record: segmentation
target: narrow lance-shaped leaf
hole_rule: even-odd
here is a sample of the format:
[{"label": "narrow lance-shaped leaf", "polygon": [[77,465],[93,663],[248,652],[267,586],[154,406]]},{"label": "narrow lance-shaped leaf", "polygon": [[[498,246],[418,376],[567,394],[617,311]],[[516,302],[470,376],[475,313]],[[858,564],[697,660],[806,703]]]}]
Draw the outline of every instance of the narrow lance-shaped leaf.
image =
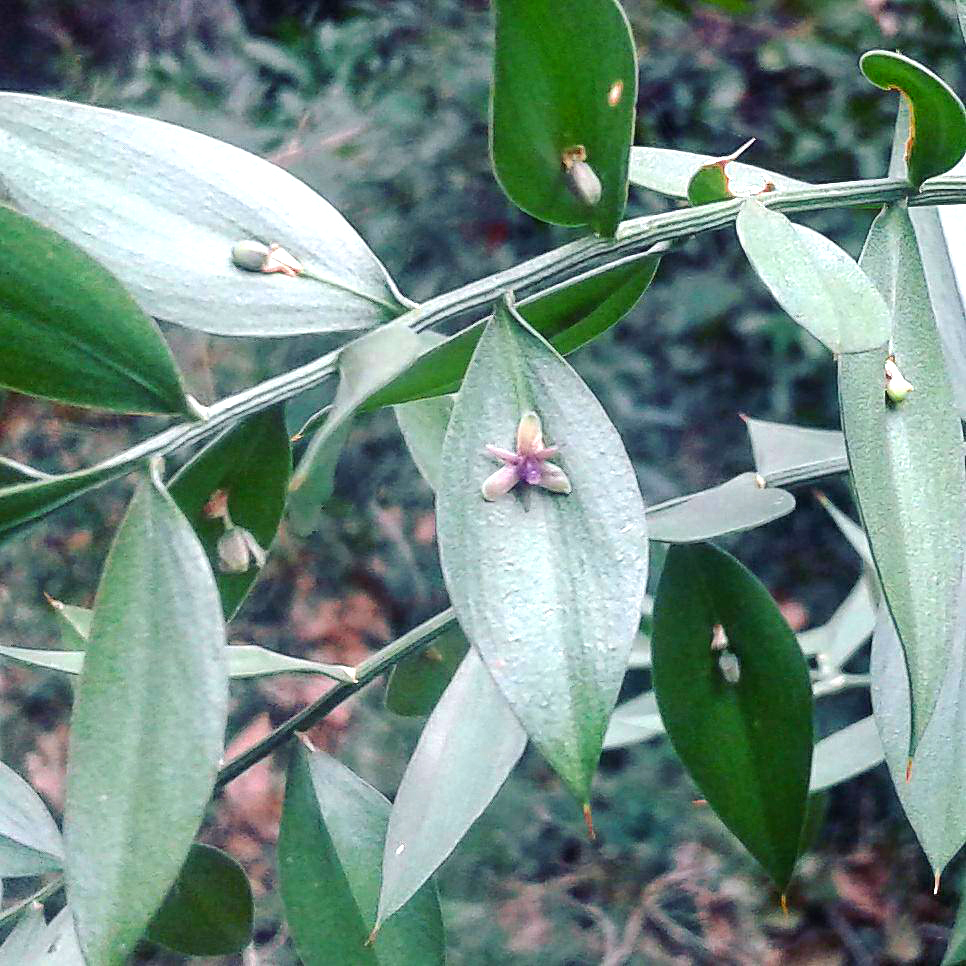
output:
[{"label": "narrow lance-shaped leaf", "polygon": [[491,151],[496,176],[511,201],[536,218],[560,225],[588,225],[599,234],[614,235],[626,204],[628,159],[633,130],[637,90],[637,63],[635,47],[624,12],[615,0],[570,0],[564,5],[547,0],[497,0],[494,74],[491,123]]},{"label": "narrow lance-shaped leaf", "polygon": [[60,833],[44,803],[29,784],[7,765],[0,763],[0,878],[36,875],[63,868],[63,846]]},{"label": "narrow lance-shaped leaf", "polygon": [[[595,398],[564,360],[506,304],[501,304],[480,340],[455,403],[444,444],[437,505],[440,550],[445,580],[461,627],[481,656],[529,735],[578,798],[586,805],[608,718],[613,708],[638,626],[647,573],[645,512],[634,472],[618,434]],[[530,463],[499,469],[486,446],[511,447],[516,436],[517,454],[529,454]],[[549,488],[521,483],[498,499],[484,499],[481,489],[492,498],[522,473]],[[559,467],[543,461],[545,443],[559,448]]]},{"label": "narrow lance-shaped leaf", "polygon": [[370,396],[398,374],[418,352],[421,344],[419,335],[405,325],[385,326],[349,345],[339,356],[339,386],[324,425],[315,434],[301,458],[290,482],[288,504],[289,519],[296,533],[306,537],[317,527],[323,505],[331,495],[336,464],[355,414]]},{"label": "narrow lance-shaped leaf", "polygon": [[957,95],[944,81],[928,69],[905,55],[893,51],[877,50],[865,53],[860,60],[860,69],[873,84],[883,89],[900,91],[906,98],[910,111],[909,135],[904,152],[909,180],[917,190],[926,179],[944,173],[957,164],[966,152],[966,109]]},{"label": "narrow lance-shaped leaf", "polygon": [[204,551],[192,529],[153,473],[140,484],[110,551],[96,599],[89,646],[72,716],[65,816],[67,896],[74,911],[78,935],[88,961],[110,966],[124,962],[175,880],[203,816],[222,755],[227,706],[224,623],[217,588]]},{"label": "narrow lance-shaped leaf", "polygon": [[[607,331],[633,308],[653,280],[660,261],[658,255],[634,258],[617,266],[595,271],[579,281],[560,285],[520,304],[518,310],[525,320],[562,354],[566,355]],[[488,320],[483,320],[436,345],[428,345],[406,369],[383,389],[375,392],[362,409],[368,411],[382,406],[451,393],[457,390]]]},{"label": "narrow lance-shaped leaf", "polygon": [[783,309],[797,322],[835,354],[860,352],[882,345],[889,337],[890,315],[881,295],[859,266],[843,249],[813,230],[794,224],[779,212],[770,210],[753,198],[743,203],[736,224],[739,240],[754,269]]},{"label": "narrow lance-shaped leaf", "polygon": [[[129,114],[30,95],[0,94],[0,186],[15,207],[70,239],[115,274],[149,315],[223,336],[275,336],[369,328],[402,312],[401,299],[381,264],[344,218],[310,188],[277,166],[230,145],[175,125]],[[279,243],[305,270],[298,276],[240,269],[232,260],[233,246],[249,239],[266,246]]]},{"label": "narrow lance-shaped leaf", "polygon": [[844,438],[842,432],[770,422],[743,416],[750,439],[757,471],[767,484],[779,486],[814,479],[847,471],[848,463]]},{"label": "narrow lance-shaped leaf", "polygon": [[661,716],[674,748],[715,812],[766,870],[781,890],[788,885],[797,856],[806,812],[812,753],[812,696],[807,666],[796,639],[768,592],[754,576],[729,555],[707,544],[670,547],[655,600],[652,646],[654,687]]},{"label": "narrow lance-shaped leaf", "polygon": [[445,961],[442,920],[434,883],[427,883],[399,914],[382,928],[374,944],[365,944],[374,925],[380,887],[380,867],[391,805],[381,794],[333,758],[302,745],[295,750],[290,760],[278,846],[278,868],[280,889],[296,949],[305,966],[329,966],[335,962],[347,966],[433,966]]},{"label": "narrow lance-shaped leaf", "polygon": [[909,754],[913,753],[932,712],[950,653],[959,581],[963,566],[963,510],[966,497],[962,431],[945,365],[911,222],[904,206],[892,206],[876,217],[860,261],[890,304],[894,317],[892,347],[896,362],[914,389],[900,402],[889,401],[883,389],[887,347],[839,358],[839,396],[855,494],[883,592],[903,645],[912,689],[912,723]]},{"label": "narrow lance-shaped leaf", "polygon": [[145,314],[117,280],[79,247],[21,214],[0,204],[0,339],[5,347],[0,357],[0,385],[17,391],[70,404],[124,412],[191,414],[173,357],[155,322]]},{"label": "narrow lance-shaped leaf", "polygon": [[525,749],[526,734],[476,652],[470,649],[427,722],[400,783],[390,816],[384,851],[377,928],[405,905],[445,860],[496,795]]},{"label": "narrow lance-shaped leaf", "polygon": [[840,784],[877,766],[884,760],[885,754],[874,718],[870,715],[827,736],[816,743],[813,753],[810,792],[814,794]]},{"label": "narrow lance-shaped leaf", "polygon": [[[633,146],[630,151],[629,180],[634,185],[672,197],[687,199],[689,184],[696,170],[721,160],[713,156],[671,149],[645,146]],[[760,191],[764,185],[771,183],[780,191],[793,190],[810,187],[807,183],[770,171],[740,162],[735,161],[728,165],[728,174],[731,190],[736,196]]]},{"label": "narrow lance-shaped leaf", "polygon": [[275,536],[284,508],[291,466],[291,450],[282,407],[275,407],[257,414],[230,428],[205,447],[176,474],[169,484],[169,492],[195,530],[213,568],[226,620],[234,615],[260,572],[258,555],[250,552],[241,555],[247,567],[229,565],[220,551],[230,532],[235,533],[241,528],[248,532],[262,552],[267,552]]},{"label": "narrow lance-shaped leaf", "polygon": [[42,904],[33,902],[11,931],[0,947],[0,966],[23,966],[36,961],[35,957],[39,951],[46,928]]},{"label": "narrow lance-shaped leaf", "polygon": [[208,845],[194,843],[174,885],[147,929],[146,939],[187,956],[227,956],[241,951],[251,940],[254,907],[251,888],[247,876],[238,862],[225,852]]}]

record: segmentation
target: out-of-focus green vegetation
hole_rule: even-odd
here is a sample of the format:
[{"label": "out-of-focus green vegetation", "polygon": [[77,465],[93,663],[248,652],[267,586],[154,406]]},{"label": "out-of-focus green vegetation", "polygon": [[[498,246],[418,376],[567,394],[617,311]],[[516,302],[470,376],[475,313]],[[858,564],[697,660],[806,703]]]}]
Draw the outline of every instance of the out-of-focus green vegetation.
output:
[{"label": "out-of-focus green vegetation", "polygon": [[[511,207],[491,175],[486,148],[492,26],[486,3],[473,0],[382,0],[318,3],[253,0],[6,0],[0,43],[0,84],[122,108],[188,125],[274,159],[320,191],[351,220],[411,297],[424,298],[564,242],[572,233],[539,224]],[[711,814],[691,802],[695,792],[665,743],[605,754],[593,807],[602,843],[588,846],[571,799],[532,752],[440,876],[454,964],[486,964],[938,962],[954,896],[928,897],[928,872],[883,775],[875,773],[834,792],[783,919],[763,878]],[[949,0],[717,0],[626,0],[642,60],[637,142],[724,155],[752,136],[759,140],[744,160],[809,181],[879,176],[886,166],[896,101],[861,78],[857,56],[873,46],[902,49],[966,91],[966,59]],[[731,232],[695,238],[666,257],[652,290],[624,323],[573,358],[625,437],[649,502],[710,485],[751,466],[739,414],[826,427],[837,424],[834,375],[827,352],[784,317],[747,267]],[[233,629],[236,639],[347,663],[445,605],[432,537],[431,496],[406,456],[391,416],[382,413],[356,429],[339,469],[337,495],[318,534],[305,544],[288,535]],[[56,629],[40,593],[87,604],[125,493],[116,486],[61,512],[0,549],[0,636],[30,647],[53,641]],[[793,618],[819,623],[848,591],[859,564],[806,492],[795,515],[728,544],[765,579]],[[262,894],[258,940],[265,963],[294,962],[279,926],[271,863],[278,776],[261,770],[231,786],[208,835],[243,859]],[[49,468],[83,465],[119,447],[132,431],[114,417],[97,417],[13,398],[0,415],[0,452]],[[68,692],[52,677],[5,670],[1,690],[5,758],[16,760],[56,805]],[[329,726],[320,739],[387,793],[393,792],[419,725],[391,715],[372,693]],[[207,339],[174,329],[169,332],[199,394],[208,396],[314,355],[322,341],[260,342]],[[311,699],[310,685],[273,683],[238,691],[232,727],[251,736]],[[856,254],[873,213],[828,212],[811,220]],[[819,731],[868,711],[864,697],[853,694],[824,709]],[[628,215],[664,209],[667,202],[633,189]],[[293,424],[322,399],[317,395],[299,406]]]}]

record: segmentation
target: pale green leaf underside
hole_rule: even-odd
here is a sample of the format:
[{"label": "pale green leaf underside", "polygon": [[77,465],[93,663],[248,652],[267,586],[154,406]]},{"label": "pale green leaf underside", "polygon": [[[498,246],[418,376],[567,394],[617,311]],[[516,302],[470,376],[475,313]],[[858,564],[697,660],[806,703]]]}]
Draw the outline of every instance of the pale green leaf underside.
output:
[{"label": "pale green leaf underside", "polygon": [[61,868],[63,864],[63,846],[60,833],[46,806],[30,785],[7,765],[0,763],[0,878],[40,874]]},{"label": "pale green leaf underside", "polygon": [[768,485],[781,486],[804,480],[810,480],[847,471],[848,465],[844,438],[841,432],[797,426],[746,417],[744,419],[750,439],[757,471]]}]

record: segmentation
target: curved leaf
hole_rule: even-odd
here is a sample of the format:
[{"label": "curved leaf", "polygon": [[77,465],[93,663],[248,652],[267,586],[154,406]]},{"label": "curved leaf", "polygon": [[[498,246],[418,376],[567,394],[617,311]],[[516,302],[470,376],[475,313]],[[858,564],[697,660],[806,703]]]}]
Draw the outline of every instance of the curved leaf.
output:
[{"label": "curved leaf", "polygon": [[[614,235],[626,205],[628,157],[633,131],[637,89],[637,62],[634,42],[623,9],[613,0],[570,0],[565,6],[550,0],[495,0],[496,30],[491,126],[491,153],[496,176],[510,200],[535,218],[559,225],[588,225],[600,234]],[[565,164],[569,151],[583,148],[580,164],[589,165],[599,182],[599,200],[583,199],[568,184]]]},{"label": "curved leaf", "polygon": [[871,82],[882,89],[899,91],[906,97],[910,111],[910,134],[904,150],[909,180],[917,190],[926,179],[944,173],[957,164],[966,152],[966,109],[957,95],[943,80],[922,65],[900,53],[882,50],[866,52],[860,59],[860,69]]},{"label": "curved leaf", "polygon": [[[480,340],[455,403],[444,443],[437,506],[440,552],[445,580],[459,621],[533,741],[582,803],[587,804],[593,773],[639,623],[647,573],[645,512],[634,472],[618,434],[593,395],[563,359],[509,307],[501,303]],[[569,496],[533,487],[521,495],[515,490],[493,503],[483,500],[479,486],[497,468],[485,445],[511,446],[523,413],[538,412],[547,441],[560,446],[559,461],[573,488]]]},{"label": "curved leaf", "polygon": [[835,354],[859,352],[880,346],[889,339],[890,315],[883,298],[863,271],[845,251],[817,232],[791,222],[780,212],[770,210],[751,198],[744,203],[736,221],[739,240],[754,269],[783,309],[797,322]]},{"label": "curved leaf", "polygon": [[222,755],[227,712],[224,624],[217,589],[204,551],[188,523],[153,474],[138,488],[108,556],[95,605],[89,646],[72,716],[65,816],[67,894],[76,918],[78,936],[88,960],[106,966],[125,961],[177,876],[203,816]]},{"label": "curved leaf", "polygon": [[668,543],[693,543],[762,526],[792,512],[796,504],[792,494],[782,489],[760,486],[755,472],[747,472],[718,486],[650,508],[647,515],[650,540]]},{"label": "curved leaf", "polygon": [[[674,748],[715,812],[766,870],[781,890],[788,885],[797,856],[806,812],[812,754],[812,696],[807,666],[795,637],[768,592],[738,561],[708,544],[670,547],[655,600],[652,650],[654,687],[662,720]],[[728,681],[719,663],[722,653],[730,653],[738,661],[738,682]],[[726,643],[726,651],[716,653],[712,641]]]},{"label": "curved leaf", "polygon": [[231,427],[201,450],[179,470],[168,485],[169,492],[194,529],[213,568],[226,620],[234,615],[258,576],[259,568],[256,562],[244,573],[226,573],[219,566],[218,542],[226,530],[226,522],[205,512],[206,505],[219,490],[225,495],[232,525],[246,528],[262,548],[267,551],[275,537],[284,508],[291,467],[291,450],[282,406],[259,413]]},{"label": "curved leaf", "polygon": [[839,358],[840,405],[855,495],[883,591],[904,647],[912,688],[911,754],[923,732],[936,700],[950,652],[959,582],[964,560],[962,522],[966,493],[962,432],[932,312],[912,225],[904,207],[894,206],[879,214],[868,236],[861,263],[890,303],[895,316],[891,342],[897,363],[915,389],[900,403],[890,403],[882,390],[887,347]]},{"label": "curved leaf", "polygon": [[885,754],[873,716],[868,716],[829,735],[816,743],[813,753],[810,792],[814,794],[840,784],[877,766],[884,760]]},{"label": "curved leaf", "polygon": [[[702,164],[692,175],[687,186],[687,197],[690,204],[696,206],[730,199],[747,192],[735,191],[732,186],[729,171],[730,165],[755,142],[751,139],[734,152],[728,155],[712,159]],[[762,193],[773,189],[773,182],[763,181],[755,191],[746,193]]]},{"label": "curved leaf", "polygon": [[385,844],[376,928],[405,906],[454,849],[497,794],[524,751],[527,736],[478,655],[470,649],[425,726],[400,783],[391,811]]},{"label": "curved leaf", "polygon": [[30,785],[7,765],[0,763],[0,878],[36,875],[63,868],[63,846],[60,833],[46,806]]},{"label": "curved leaf", "polygon": [[69,241],[12,209],[0,205],[0,335],[5,349],[0,356],[0,385],[20,392],[75,405],[126,412],[191,414],[174,359],[155,322],[147,316],[110,273]]},{"label": "curved leaf", "polygon": [[307,966],[432,966],[445,963],[444,944],[440,907],[434,884],[428,882],[402,911],[383,927],[372,945],[365,945],[375,920],[380,885],[380,868],[390,809],[389,802],[376,790],[331,757],[301,745],[290,759],[278,845],[279,883],[289,925],[299,956]]},{"label": "curved leaf", "polygon": [[418,400],[396,405],[394,412],[408,449],[420,473],[435,493],[438,488],[442,444],[452,411],[453,399],[449,395]]},{"label": "curved leaf", "polygon": [[247,876],[238,862],[225,852],[208,845],[195,843],[191,848],[174,885],[148,927],[145,938],[186,956],[226,956],[241,951],[251,940],[254,913],[252,892]]},{"label": "curved leaf", "polygon": [[388,682],[385,703],[389,710],[401,716],[422,716],[430,714],[447,688],[454,674],[466,655],[469,645],[461,629],[454,621],[453,626],[443,631],[429,647],[395,665]]},{"label": "curved leaf", "polygon": [[750,439],[757,471],[767,484],[779,486],[815,479],[849,470],[844,437],[840,431],[824,430],[766,421],[743,416]]},{"label": "curved leaf", "polygon": [[[73,241],[113,273],[150,315],[203,331],[234,336],[276,336],[367,328],[400,314],[404,306],[381,264],[342,216],[311,189],[280,168],[235,147],[178,126],[125,113],[29,95],[0,94],[0,186],[15,207]],[[307,269],[302,277],[243,271],[232,263],[232,246],[244,239],[280,244]]]},{"label": "curved leaf", "polygon": [[[575,283],[564,283],[521,303],[517,309],[524,319],[563,355],[570,353],[608,330],[629,312],[648,288],[656,273],[660,260],[659,255],[634,258],[616,266],[593,272]],[[387,386],[373,395],[363,407],[363,411],[428,397],[448,394],[457,391],[488,320],[482,320],[438,344],[424,349],[416,360]]]},{"label": "curved leaf", "polygon": [[[697,169],[720,160],[708,155],[657,147],[633,146],[630,151],[629,180],[634,185],[672,197],[687,199],[689,182]],[[775,185],[776,191],[794,190],[809,187],[808,183],[750,165],[735,161],[728,166],[728,174],[732,191],[738,195],[756,192],[769,182]]]}]

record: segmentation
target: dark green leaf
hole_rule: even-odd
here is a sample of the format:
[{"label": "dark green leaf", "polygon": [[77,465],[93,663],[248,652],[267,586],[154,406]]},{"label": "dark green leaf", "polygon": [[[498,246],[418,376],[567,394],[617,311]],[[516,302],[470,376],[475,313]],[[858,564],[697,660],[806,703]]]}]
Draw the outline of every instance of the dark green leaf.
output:
[{"label": "dark green leaf", "polygon": [[325,422],[312,438],[291,479],[288,506],[290,522],[296,534],[307,536],[317,528],[323,504],[331,497],[336,464],[355,415],[367,400],[400,373],[417,354],[421,346],[420,337],[411,329],[403,325],[383,327],[350,344],[339,356],[339,385]]},{"label": "dark green leaf", "polygon": [[453,397],[443,396],[423,399],[397,405],[394,409],[397,421],[411,455],[420,473],[435,492],[438,484],[442,444],[452,411]]},{"label": "dark green leaf", "polygon": [[[570,0],[564,6],[551,0],[495,0],[496,41],[491,122],[491,153],[496,176],[511,201],[536,218],[556,224],[590,227],[599,234],[614,235],[626,205],[628,158],[633,132],[637,91],[637,62],[635,46],[624,12],[614,0]],[[575,155],[579,164],[589,165],[599,182],[599,200],[582,199],[569,185],[565,164]]]},{"label": "dark green leaf", "polygon": [[813,752],[810,791],[814,794],[842,783],[879,765],[884,759],[884,751],[874,718],[868,716],[833,733],[817,742]]},{"label": "dark green leaf", "polygon": [[176,878],[204,814],[223,751],[227,709],[224,625],[218,591],[203,547],[154,473],[139,486],[112,546],[98,592],[83,676],[78,686],[72,719],[65,816],[67,894],[75,913],[79,938],[89,962],[110,966],[124,962]]},{"label": "dark green leaf", "polygon": [[[597,337],[617,323],[637,303],[652,281],[660,261],[658,256],[638,257],[605,270],[597,270],[577,282],[563,284],[522,303],[517,308],[526,321],[562,354],[566,355]],[[439,344],[425,348],[408,369],[368,400],[363,411],[427,397],[448,394],[458,390],[468,364],[488,320],[482,320]]]},{"label": "dark green leaf", "polygon": [[244,870],[230,855],[212,846],[194,843],[175,883],[147,929],[146,938],[169,949],[187,956],[227,956],[240,951],[251,941],[254,908],[251,888]]},{"label": "dark green leaf", "polygon": [[[768,592],[752,574],[726,553],[706,544],[670,547],[655,602],[652,644],[654,685],[661,716],[672,744],[714,811],[768,872],[781,890],[787,886],[797,856],[806,810],[812,754],[812,697],[807,665],[796,640]],[[712,644],[723,633],[728,652],[738,660],[739,678],[735,684],[726,679]]]},{"label": "dark green leaf", "polygon": [[865,53],[860,60],[860,67],[864,75],[875,85],[886,90],[896,90],[905,94],[911,113],[910,137],[905,146],[905,159],[910,182],[917,188],[927,179],[947,171],[958,163],[966,152],[966,109],[954,91],[939,77],[922,65],[900,53],[882,50]]},{"label": "dark green leaf", "polygon": [[14,877],[35,875],[63,868],[63,846],[60,833],[46,806],[31,786],[7,765],[0,763],[0,877]]},{"label": "dark green leaf", "polygon": [[496,795],[525,749],[526,735],[480,658],[470,649],[429,719],[399,785],[389,820],[382,867],[382,881],[377,922],[381,924],[404,906],[445,860]]},{"label": "dark green leaf", "polygon": [[[732,188],[728,171],[729,167],[755,140],[751,139],[730,155],[715,158],[701,165],[692,175],[687,187],[687,197],[692,207],[733,198],[737,195]],[[757,188],[755,193],[770,190],[770,183],[763,181]]]},{"label": "dark green leaf", "polygon": [[291,451],[282,407],[277,407],[261,412],[231,427],[205,447],[176,474],[169,484],[169,492],[194,529],[206,552],[214,572],[226,620],[234,615],[260,572],[255,560],[244,573],[226,573],[219,566],[218,542],[226,530],[226,521],[208,515],[205,510],[209,500],[219,491],[226,495],[231,524],[247,529],[266,552],[274,539],[284,509],[291,467]]},{"label": "dark green leaf", "polygon": [[847,253],[834,243],[813,230],[794,224],[780,212],[771,210],[751,198],[744,203],[736,221],[739,240],[754,269],[778,302],[789,315],[835,354],[860,352],[882,345],[889,337],[890,315],[883,298],[863,271]]},{"label": "dark green leaf", "polygon": [[[455,403],[444,444],[437,509],[440,552],[445,580],[461,627],[478,650],[530,737],[581,802],[586,805],[607,722],[616,699],[639,623],[647,573],[647,535],[644,508],[633,468],[617,433],[594,396],[565,361],[506,304],[500,305],[480,340]],[[546,441],[560,446],[559,461],[573,488],[566,496],[523,484],[493,503],[482,499],[480,485],[498,468],[484,446],[513,447],[522,414],[538,413]]]},{"label": "dark green leaf", "polygon": [[[281,168],[232,146],[178,126],[114,111],[22,94],[0,94],[0,168],[3,188],[15,207],[72,240],[115,274],[149,315],[216,334],[276,336],[312,332],[363,329],[398,315],[404,307],[385,270],[355,231],[331,205]],[[232,262],[232,246],[245,239],[280,244],[301,262],[307,273],[298,278],[240,270]]]},{"label": "dark green leaf", "polygon": [[427,883],[404,909],[382,928],[372,946],[365,943],[374,925],[380,887],[380,867],[391,805],[381,794],[334,759],[305,747],[297,748],[290,761],[278,847],[279,883],[290,929],[301,960],[308,966],[431,966],[444,963],[444,939],[439,903],[434,883]]},{"label": "dark green leaf", "polygon": [[[632,184],[669,196],[684,199],[688,198],[688,185],[696,170],[717,160],[713,156],[664,148],[633,146],[630,152],[629,178]],[[809,187],[807,183],[736,161],[727,167],[732,191],[739,195],[760,191],[769,182],[782,191],[799,189]]]},{"label": "dark green leaf", "polygon": [[814,479],[847,471],[848,465],[844,437],[841,432],[796,426],[743,417],[748,430],[757,471],[768,484],[779,486]]},{"label": "dark green leaf", "polygon": [[68,240],[19,213],[0,204],[0,335],[5,349],[0,356],[0,384],[16,391],[71,404],[125,412],[192,414],[184,394],[176,364],[155,322],[147,316],[110,273]]},{"label": "dark green leaf", "polygon": [[748,472],[710,489],[675,499],[651,508],[647,515],[650,540],[670,543],[692,543],[761,526],[791,513],[795,507],[795,500],[791,493],[781,489],[759,486],[756,473]]},{"label": "dark green leaf", "polygon": [[389,680],[385,699],[387,708],[397,714],[405,716],[422,716],[430,714],[448,685],[467,652],[469,645],[461,629],[455,624],[446,630],[427,648],[395,665]]},{"label": "dark green leaf", "polygon": [[883,591],[903,644],[912,684],[912,723],[910,754],[922,735],[934,705],[949,656],[959,582],[963,566],[962,515],[966,497],[962,431],[933,316],[912,225],[904,207],[895,206],[880,213],[869,234],[860,262],[890,303],[894,318],[892,343],[898,365],[915,389],[901,403],[888,402],[883,387],[887,347],[839,358],[839,391],[843,425],[856,498]]}]

